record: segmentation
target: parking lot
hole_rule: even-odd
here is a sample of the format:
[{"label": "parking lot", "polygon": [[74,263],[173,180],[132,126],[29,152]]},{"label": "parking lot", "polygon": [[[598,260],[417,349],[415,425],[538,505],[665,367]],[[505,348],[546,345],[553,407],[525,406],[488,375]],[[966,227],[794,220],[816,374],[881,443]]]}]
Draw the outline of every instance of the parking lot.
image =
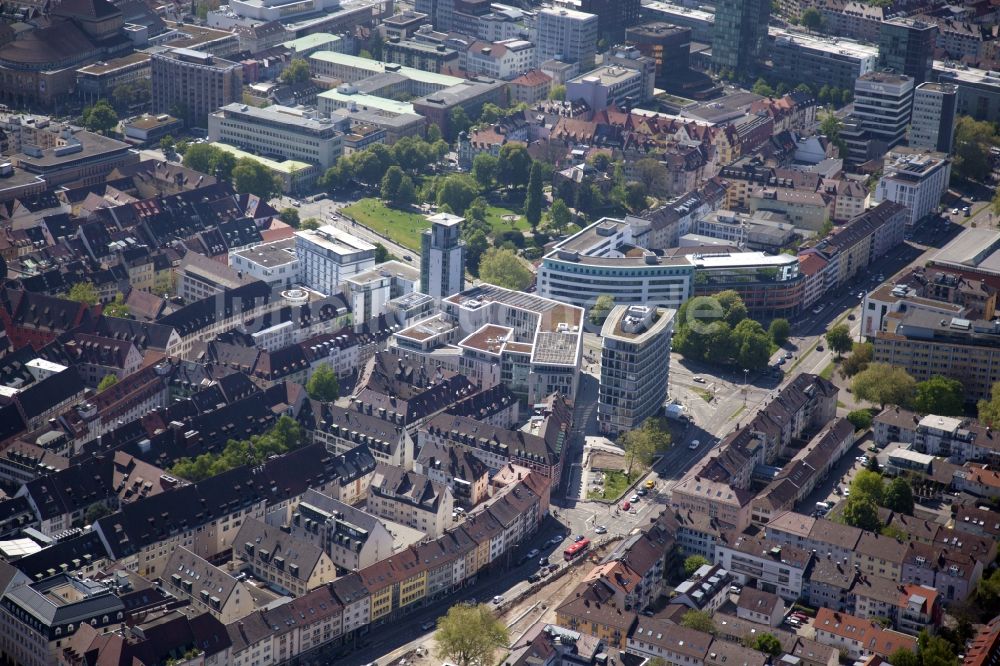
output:
[{"label": "parking lot", "polygon": [[819,511],[822,515],[827,515],[836,508],[837,504],[844,501],[849,495],[849,487],[856,473],[865,467],[863,460],[875,453],[869,449],[874,445],[869,436],[855,443],[831,471],[827,478],[820,482],[814,490],[802,503],[798,509],[800,513],[817,516],[817,502],[826,502],[830,506],[825,512]]}]

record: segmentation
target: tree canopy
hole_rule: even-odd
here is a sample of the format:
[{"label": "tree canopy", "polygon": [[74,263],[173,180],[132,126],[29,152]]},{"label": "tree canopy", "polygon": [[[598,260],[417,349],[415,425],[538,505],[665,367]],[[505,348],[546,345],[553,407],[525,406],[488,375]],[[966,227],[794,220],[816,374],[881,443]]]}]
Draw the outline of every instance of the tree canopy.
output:
[{"label": "tree canopy", "polygon": [[223,451],[217,454],[206,453],[193,458],[181,458],[169,469],[172,475],[194,482],[213,476],[243,465],[255,465],[263,462],[273,455],[279,455],[299,447],[305,440],[303,429],[299,423],[287,415],[282,415],[271,428],[263,434],[251,436],[248,440],[229,440]]},{"label": "tree canopy", "polygon": [[130,308],[124,301],[124,295],[119,292],[113,301],[103,306],[102,313],[107,316],[121,318],[129,318],[130,314]]},{"label": "tree canopy", "polygon": [[542,209],[544,201],[544,197],[542,177],[542,167],[540,162],[533,162],[531,166],[529,177],[528,188],[525,201],[525,218],[533,229],[537,227],[541,219]]},{"label": "tree canopy", "polygon": [[647,469],[651,464],[656,454],[665,450],[669,447],[671,439],[670,433],[662,429],[654,419],[646,419],[640,428],[627,431],[620,437],[620,442],[624,451],[627,465],[626,476],[631,479],[633,467],[637,465],[642,470]]},{"label": "tree canopy", "polygon": [[116,112],[109,102],[104,99],[100,99],[93,105],[85,108],[82,115],[83,124],[87,130],[94,132],[106,133],[116,128],[119,120]]},{"label": "tree canopy", "polygon": [[881,526],[877,506],[871,499],[852,496],[847,499],[842,516],[845,523],[863,530],[878,532]]},{"label": "tree canopy", "polygon": [[925,381],[917,383],[915,387],[915,393],[912,404],[914,409],[919,413],[949,416],[961,416],[964,412],[964,387],[960,381],[939,375],[936,375]]},{"label": "tree canopy", "polygon": [[99,295],[97,290],[93,283],[89,282],[77,282],[72,285],[66,297],[71,300],[88,305],[96,305],[99,300]]},{"label": "tree canopy", "polygon": [[791,328],[787,319],[781,318],[773,319],[769,326],[768,332],[773,342],[777,345],[781,346],[788,340]]},{"label": "tree canopy", "polygon": [[978,414],[980,421],[993,428],[1000,426],[1000,381],[992,385],[991,392],[991,396],[989,400],[980,400],[977,405],[978,409]]},{"label": "tree canopy", "polygon": [[241,158],[236,163],[232,171],[233,185],[237,192],[253,194],[264,200],[268,200],[280,193],[281,189],[276,179],[263,164],[251,158]]},{"label": "tree canopy", "polygon": [[883,491],[883,505],[887,508],[895,512],[907,515],[912,515],[914,508],[914,498],[911,486],[906,480],[901,477],[896,477],[889,482],[885,487]]},{"label": "tree canopy", "polygon": [[101,392],[111,387],[118,383],[118,377],[114,374],[109,373],[102,378],[97,387],[97,391]]},{"label": "tree canopy", "polygon": [[453,662],[458,666],[484,666],[493,663],[493,657],[497,650],[509,645],[509,636],[506,626],[495,617],[491,609],[483,603],[478,605],[458,604],[451,607],[446,615],[438,620],[438,628],[435,634],[439,657]]},{"label": "tree canopy", "polygon": [[485,282],[517,291],[523,291],[533,282],[533,274],[526,264],[511,249],[499,248],[490,248],[482,254],[479,264],[479,277]]},{"label": "tree canopy", "polygon": [[707,612],[696,610],[689,610],[681,617],[681,626],[689,629],[714,635],[718,632],[711,616]]},{"label": "tree canopy", "polygon": [[853,343],[849,328],[843,324],[835,326],[828,330],[825,336],[830,348],[836,353],[838,357],[844,353],[851,350]]},{"label": "tree canopy", "polygon": [[954,169],[956,174],[960,177],[972,180],[984,180],[991,170],[991,159],[990,149],[999,145],[995,127],[986,120],[978,121],[968,116],[961,116],[956,123],[954,140],[955,150]]},{"label": "tree canopy", "polygon": [[306,389],[308,394],[312,399],[324,402],[334,402],[339,396],[339,383],[336,374],[328,363],[322,363],[314,371],[307,382]]},{"label": "tree canopy", "polygon": [[690,555],[684,561],[684,572],[689,577],[693,575],[699,568],[710,563],[706,558],[700,555]]},{"label": "tree canopy", "polygon": [[855,375],[852,384],[852,390],[856,398],[878,404],[883,408],[888,404],[906,406],[910,404],[914,394],[916,382],[904,369],[883,363],[870,363],[867,369]]},{"label": "tree canopy", "polygon": [[282,72],[280,77],[282,82],[288,84],[293,84],[304,83],[310,80],[310,69],[307,61],[300,58],[293,58]]},{"label": "tree canopy", "polygon": [[775,657],[781,654],[783,650],[781,643],[775,636],[769,633],[761,633],[752,641],[751,648],[769,655]]}]

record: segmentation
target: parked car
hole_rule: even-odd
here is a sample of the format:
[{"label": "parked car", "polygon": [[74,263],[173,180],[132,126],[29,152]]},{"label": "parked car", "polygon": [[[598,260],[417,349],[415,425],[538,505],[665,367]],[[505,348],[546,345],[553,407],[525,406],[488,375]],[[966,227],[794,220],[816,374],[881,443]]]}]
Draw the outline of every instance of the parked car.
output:
[{"label": "parked car", "polygon": [[816,350],[819,352],[823,352],[825,349],[826,348],[822,345],[817,345]]},{"label": "parked car", "polygon": [[552,545],[556,545],[562,542],[563,538],[563,536],[559,535],[555,535],[550,539],[549,543]]},{"label": "parked car", "polygon": [[422,623],[419,627],[424,631],[428,631],[436,627],[436,622],[433,620],[429,620]]},{"label": "parked car", "polygon": [[740,594],[742,590],[742,588],[738,585],[733,584],[735,585],[731,585],[729,589],[730,593],[736,594]]},{"label": "parked car", "polygon": [[492,602],[493,604],[498,605],[503,602],[504,598],[500,595],[497,595],[493,597]]},{"label": "parked car", "polygon": [[554,563],[550,563],[548,567],[549,572],[555,572],[559,567],[559,565]]},{"label": "parked car", "polygon": [[407,254],[403,256],[403,259],[408,262],[412,262],[413,258],[411,255]]},{"label": "parked car", "polygon": [[539,565],[543,567],[548,565],[548,559],[547,557],[543,557],[538,560]]},{"label": "parked car", "polygon": [[648,479],[645,483],[645,487],[648,489],[652,489],[655,487],[655,483],[653,479]]},{"label": "parked car", "polygon": [[792,359],[793,357],[793,355],[791,351],[787,351],[783,356],[784,359]]},{"label": "parked car", "polygon": [[538,549],[532,549],[526,554],[529,559],[537,557],[539,553]]},{"label": "parked car", "polygon": [[643,497],[647,495],[648,491],[644,488],[639,488],[636,493],[639,497]]},{"label": "parked car", "polygon": [[639,495],[635,494],[634,494],[630,497],[629,501],[633,503],[633,504],[638,503],[640,499]]},{"label": "parked car", "polygon": [[626,501],[622,503],[621,508],[622,510],[626,511],[630,510],[632,505],[629,501]]},{"label": "parked car", "polygon": [[595,533],[598,534],[603,534],[607,533],[607,529],[604,525],[599,525],[595,527]]},{"label": "parked car", "polygon": [[539,581],[541,577],[538,573],[534,573],[530,575],[529,574],[528,581],[532,583],[537,582]]},{"label": "parked car", "polygon": [[696,450],[700,445],[700,441],[696,439],[689,444],[688,448],[691,450]]},{"label": "parked car", "polygon": [[702,377],[697,375],[692,377],[692,381],[696,383],[705,383],[705,379]]},{"label": "parked car", "polygon": [[585,539],[585,536],[583,535],[577,535],[574,539],[574,543],[579,542]]}]

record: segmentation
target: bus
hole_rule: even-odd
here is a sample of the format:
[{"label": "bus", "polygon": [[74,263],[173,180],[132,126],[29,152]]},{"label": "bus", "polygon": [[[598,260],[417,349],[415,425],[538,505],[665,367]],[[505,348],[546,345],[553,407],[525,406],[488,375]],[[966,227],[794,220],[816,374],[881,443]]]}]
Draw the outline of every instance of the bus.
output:
[{"label": "bus", "polygon": [[564,559],[568,562],[585,551],[589,547],[590,541],[587,539],[583,539],[575,543],[568,547],[564,552]]}]

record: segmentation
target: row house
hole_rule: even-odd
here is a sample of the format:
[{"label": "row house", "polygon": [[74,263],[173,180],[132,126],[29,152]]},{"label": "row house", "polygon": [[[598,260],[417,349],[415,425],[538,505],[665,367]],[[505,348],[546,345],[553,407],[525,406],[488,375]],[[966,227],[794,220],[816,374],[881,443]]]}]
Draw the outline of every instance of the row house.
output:
[{"label": "row house", "polygon": [[395,412],[391,413],[382,407],[355,402],[348,408],[337,406],[331,403],[310,400],[300,415],[300,419],[313,442],[324,445],[331,453],[340,454],[362,445],[366,446],[378,463],[406,470],[413,470],[415,445],[414,440],[404,424],[402,414]]},{"label": "row house", "polygon": [[774,593],[790,602],[796,600],[801,596],[807,576],[805,574],[812,557],[809,552],[790,546],[782,546],[769,541],[731,531],[723,533],[721,542],[716,546],[716,562],[732,573],[743,585],[752,585],[763,591]]},{"label": "row house", "polygon": [[257,578],[266,581],[272,586],[291,596],[301,596],[307,591],[336,578],[336,568],[330,556],[320,547],[308,541],[300,539],[279,529],[252,518],[244,520],[234,540],[233,555],[245,564]]},{"label": "row house", "polygon": [[838,649],[850,659],[856,660],[872,655],[876,655],[885,659],[897,650],[902,649],[915,653],[917,649],[916,638],[883,627],[875,621],[861,619],[847,613],[836,611],[826,608],[819,608],[814,624],[817,642]]}]

